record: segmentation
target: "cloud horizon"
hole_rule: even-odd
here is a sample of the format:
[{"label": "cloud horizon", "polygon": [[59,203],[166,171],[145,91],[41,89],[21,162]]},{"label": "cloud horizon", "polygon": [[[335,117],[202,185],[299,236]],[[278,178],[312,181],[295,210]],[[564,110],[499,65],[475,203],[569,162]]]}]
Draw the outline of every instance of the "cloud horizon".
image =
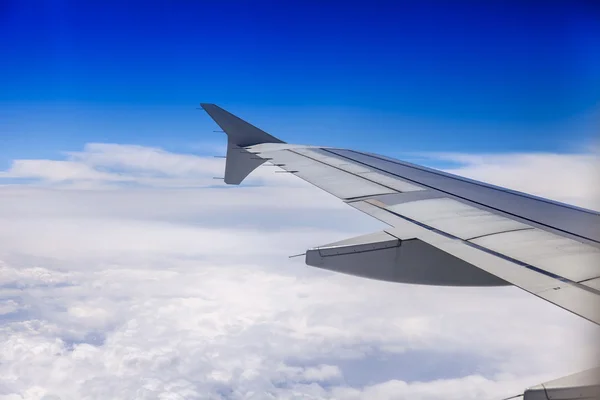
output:
[{"label": "cloud horizon", "polygon": [[[588,367],[597,353],[593,340],[598,334],[597,326],[515,288],[452,288],[406,285],[362,279],[307,267],[302,260],[286,258],[314,246],[382,229],[383,225],[301,180],[263,167],[252,173],[246,185],[230,188],[212,179],[222,174],[223,160],[138,145],[91,143],[58,159],[15,160],[0,178],[0,399],[183,399],[204,398],[225,399],[302,398],[325,399],[490,399],[517,394],[527,387]],[[598,205],[598,191],[589,185],[599,165],[593,154],[448,154],[435,156],[436,161],[454,163],[447,171],[585,207]],[[569,348],[562,343],[581,343]]]}]

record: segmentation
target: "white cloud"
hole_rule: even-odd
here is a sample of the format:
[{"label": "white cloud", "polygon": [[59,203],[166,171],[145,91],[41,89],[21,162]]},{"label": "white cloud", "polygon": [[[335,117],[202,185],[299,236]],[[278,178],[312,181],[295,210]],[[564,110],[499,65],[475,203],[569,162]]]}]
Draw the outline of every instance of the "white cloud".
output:
[{"label": "white cloud", "polygon": [[135,145],[104,144],[99,143],[86,144],[82,152],[72,152],[68,153],[71,159],[94,167],[118,168],[127,171],[143,171],[161,174],[172,177],[188,175],[204,175],[209,172],[217,174],[222,172],[223,160],[219,159],[185,154],[178,154],[165,151],[161,149]]},{"label": "white cloud", "polygon": [[[267,183],[264,187],[208,187],[223,161],[143,147],[93,144],[78,153],[69,153],[67,162],[88,168],[89,173],[43,175],[33,162],[20,173],[44,184],[0,186],[0,399],[262,399],[266,398],[361,399],[467,399],[498,398],[520,392],[523,388],[575,371],[587,363],[595,350],[590,337],[598,331],[592,324],[515,288],[448,288],[402,285],[360,279],[305,267],[301,259],[286,258],[309,247],[380,229],[381,225],[299,180],[263,168],[252,181]],[[504,179],[492,166],[500,164],[514,176],[544,176],[551,162],[510,160],[462,158],[468,165],[459,172],[490,180]],[[144,187],[118,186],[65,187],[56,176],[71,176],[68,180],[114,183],[114,175]],[[586,176],[578,169],[567,184],[585,186]],[[553,194],[556,182],[541,180]],[[202,183],[202,187],[188,187],[189,183]],[[577,196],[589,196],[582,189]]]},{"label": "white cloud", "polygon": [[121,181],[126,179],[118,175],[99,171],[87,165],[76,162],[68,161],[42,160],[15,160],[8,171],[1,174],[0,178],[31,178],[45,180],[50,182],[71,181]]},{"label": "white cloud", "polygon": [[[223,177],[224,159],[190,154],[177,154],[157,148],[133,145],[92,143],[86,145],[82,151],[65,153],[68,160],[15,160],[7,171],[0,172],[0,178],[24,178],[36,180],[37,184],[52,185],[59,185],[63,188],[86,189],[101,189],[113,187],[121,187],[123,183],[140,185],[146,187],[171,187],[190,188],[223,185],[220,181],[213,178]],[[296,180],[291,180],[283,174],[273,174],[274,167],[261,166],[246,183],[257,184],[271,182],[295,187],[303,184]]]}]

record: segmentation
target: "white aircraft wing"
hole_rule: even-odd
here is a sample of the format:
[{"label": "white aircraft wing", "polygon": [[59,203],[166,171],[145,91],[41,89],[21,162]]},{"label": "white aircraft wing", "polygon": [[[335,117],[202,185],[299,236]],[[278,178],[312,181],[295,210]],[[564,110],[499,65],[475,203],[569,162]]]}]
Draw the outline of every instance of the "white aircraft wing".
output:
[{"label": "white aircraft wing", "polygon": [[471,286],[513,285],[600,325],[600,213],[564,204],[472,180],[379,155],[345,149],[287,144],[212,104],[200,104],[228,136],[225,183],[238,184],[255,168],[265,162],[271,163],[337,197],[349,205],[386,223],[389,227],[383,231],[317,247],[307,250],[306,261],[308,265],[368,278],[397,282],[436,285]]},{"label": "white aircraft wing", "polygon": [[514,285],[596,323],[600,323],[600,213],[559,203],[382,156],[344,149],[287,144],[254,127],[215,105],[201,105],[229,137],[225,183],[238,184],[256,167],[267,161],[337,197],[351,206],[388,224],[389,228],[384,231],[310,249],[306,253],[306,264],[340,272],[381,280],[422,284],[464,286]]}]

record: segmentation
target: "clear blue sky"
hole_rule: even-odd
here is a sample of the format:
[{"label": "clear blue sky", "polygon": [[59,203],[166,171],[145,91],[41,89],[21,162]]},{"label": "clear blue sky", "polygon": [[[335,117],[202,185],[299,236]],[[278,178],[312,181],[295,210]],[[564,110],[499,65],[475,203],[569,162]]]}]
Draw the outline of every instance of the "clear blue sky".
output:
[{"label": "clear blue sky", "polygon": [[154,1],[134,2],[32,1],[3,0],[0,9],[0,168],[6,167],[11,158],[50,157],[64,150],[78,150],[86,142],[136,143],[192,152],[195,143],[222,141],[208,117],[194,109],[199,102],[215,102],[288,142],[344,146],[390,154],[411,151],[458,151],[481,152],[569,150],[590,139],[598,122],[600,98],[600,7],[593,2],[561,1],[544,2],[476,1],[465,2],[391,1],[342,2],[328,1]]}]

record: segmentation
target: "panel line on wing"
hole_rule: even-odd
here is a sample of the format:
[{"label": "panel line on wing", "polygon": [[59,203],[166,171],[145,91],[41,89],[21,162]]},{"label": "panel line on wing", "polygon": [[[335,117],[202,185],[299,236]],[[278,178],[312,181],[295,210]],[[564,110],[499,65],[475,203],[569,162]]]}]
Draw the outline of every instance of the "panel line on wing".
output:
[{"label": "panel line on wing", "polygon": [[358,163],[352,160],[351,163],[346,162],[348,159],[342,156],[335,155],[335,157],[324,155],[325,148],[311,149],[290,149],[289,151],[300,155],[312,160],[323,164],[376,184],[387,188],[395,192],[402,193],[407,193],[424,190],[421,186],[415,185],[404,180],[375,171],[371,168],[364,168],[362,163]]},{"label": "panel line on wing", "polygon": [[268,151],[260,154],[273,159],[282,166],[281,168],[290,172],[302,179],[343,200],[357,198],[368,198],[373,196],[393,193],[397,193],[392,189],[387,187],[363,178],[355,174],[350,173],[336,167],[304,155],[290,149],[286,149],[281,151]]},{"label": "panel line on wing", "polygon": [[512,232],[536,229],[533,227],[523,227],[525,228],[520,228],[510,229],[502,231],[484,234],[473,237],[467,239],[465,239],[469,241],[482,238],[505,233]]},{"label": "panel line on wing", "polygon": [[[323,167],[338,171],[361,181],[372,186],[374,188],[379,188],[383,189],[372,193],[357,195],[359,196],[347,196],[339,195],[339,197],[345,200],[348,199],[363,199],[375,196],[393,193],[397,193],[395,189],[364,178],[354,173],[346,171],[343,169],[302,153],[296,150],[288,149],[287,152],[303,158]],[[331,193],[332,188],[328,186],[320,184],[317,179],[310,180],[310,179],[304,177],[302,169],[300,169],[299,173],[296,174],[297,176],[307,180],[324,190]],[[304,168],[309,167],[305,165]]]}]

